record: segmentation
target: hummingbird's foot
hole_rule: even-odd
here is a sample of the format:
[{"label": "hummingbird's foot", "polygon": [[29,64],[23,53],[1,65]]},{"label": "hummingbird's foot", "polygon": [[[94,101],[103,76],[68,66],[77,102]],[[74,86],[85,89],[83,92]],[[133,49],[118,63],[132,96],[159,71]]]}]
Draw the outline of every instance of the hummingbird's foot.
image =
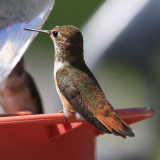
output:
[{"label": "hummingbird's foot", "polygon": [[63,109],[61,110],[60,111],[59,113],[63,113]]},{"label": "hummingbird's foot", "polygon": [[64,111],[63,114],[65,117],[66,121],[68,121],[68,116]]},{"label": "hummingbird's foot", "polygon": [[63,114],[65,117],[66,121],[68,121],[68,116],[63,110],[63,109],[58,113],[63,113]]}]

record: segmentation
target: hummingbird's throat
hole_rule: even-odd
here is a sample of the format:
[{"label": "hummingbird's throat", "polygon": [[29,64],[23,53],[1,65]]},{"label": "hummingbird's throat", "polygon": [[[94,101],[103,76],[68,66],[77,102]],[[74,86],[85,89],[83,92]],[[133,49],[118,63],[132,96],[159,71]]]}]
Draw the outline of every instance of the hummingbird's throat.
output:
[{"label": "hummingbird's throat", "polygon": [[55,61],[59,62],[63,62],[62,63],[64,62],[73,63],[78,61],[76,60],[80,61],[78,60],[83,60],[83,52],[82,48],[81,50],[74,47],[75,48],[71,47],[65,47],[63,48],[59,47],[55,44],[54,46],[55,50]]},{"label": "hummingbird's throat", "polygon": [[66,62],[71,64],[76,63],[80,61],[84,61],[83,58],[83,53],[79,54],[72,56],[74,55],[69,55],[71,54],[64,52],[66,53],[62,52],[60,53],[62,54],[58,53],[58,55],[55,51],[55,57],[54,58],[56,62],[60,62],[65,63]]}]

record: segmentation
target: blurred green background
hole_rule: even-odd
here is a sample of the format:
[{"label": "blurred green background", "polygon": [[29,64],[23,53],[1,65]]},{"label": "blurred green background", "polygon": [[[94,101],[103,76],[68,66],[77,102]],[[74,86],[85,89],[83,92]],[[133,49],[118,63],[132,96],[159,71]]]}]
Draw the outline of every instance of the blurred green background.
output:
[{"label": "blurred green background", "polygon": [[[160,129],[159,124],[159,110],[160,66],[159,64],[160,60],[159,52],[160,48],[160,29],[158,9],[160,10],[160,5],[158,1],[144,1],[144,5],[130,22],[126,24],[122,31],[114,38],[111,44],[105,49],[101,55],[98,51],[90,53],[93,57],[99,55],[100,55],[98,59],[92,63],[92,59],[86,59],[88,64],[92,64],[92,70],[103,89],[108,99],[115,108],[149,107],[153,107],[155,111],[154,117],[131,126],[135,132],[136,137],[124,139],[110,135],[104,135],[97,138],[97,159],[102,160],[144,160],[160,160],[160,155],[159,150],[160,146],[159,144],[160,140],[159,133]],[[53,76],[54,56],[54,49],[52,41],[47,35],[39,34],[38,35],[30,46],[25,54],[25,61],[27,70],[32,74],[36,82],[43,100],[44,108],[46,113],[58,112],[63,108],[55,89]],[[91,25],[92,29],[88,29],[88,31],[93,30],[92,34],[97,33],[107,37],[107,32],[105,30],[97,30],[96,26],[104,26],[102,25],[109,20],[103,12],[97,21],[97,17],[93,17],[106,1],[98,0],[83,0],[79,1],[71,0],[57,0],[53,9],[48,19],[42,29],[51,29],[55,26],[65,25],[67,24],[76,26],[83,30],[84,36],[87,36],[85,30],[86,25],[90,22],[91,16],[96,25]],[[115,28],[119,26],[114,24],[114,20],[120,22],[120,24],[125,22],[120,19],[126,19],[123,16],[118,19],[114,19],[114,13],[113,15],[113,25]],[[97,45],[92,45],[93,51],[100,44],[105,41],[102,39],[97,37]],[[113,10],[112,6],[109,4],[117,1],[113,0],[110,0],[106,9],[106,12],[109,6],[110,8],[109,13]],[[127,14],[130,14],[131,10],[137,7],[135,6],[128,9]],[[120,7],[123,7],[127,1],[122,1]],[[115,11],[121,15],[121,8]],[[89,54],[85,49],[85,57]],[[84,38],[84,43],[87,44],[87,42]]]}]

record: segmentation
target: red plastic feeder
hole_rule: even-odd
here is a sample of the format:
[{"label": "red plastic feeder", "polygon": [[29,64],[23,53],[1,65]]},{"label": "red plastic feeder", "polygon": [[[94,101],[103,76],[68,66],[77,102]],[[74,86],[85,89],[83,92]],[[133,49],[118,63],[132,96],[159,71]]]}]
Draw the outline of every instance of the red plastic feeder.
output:
[{"label": "red plastic feeder", "polygon": [[[69,120],[66,124],[66,120],[62,113],[50,114],[33,115],[29,112],[21,112],[13,114],[4,114],[0,115],[0,159],[5,160],[15,159],[18,160],[64,160],[62,159],[69,160],[95,160],[95,140],[96,136],[103,133],[98,130],[85,121],[81,122],[77,121],[73,116],[69,116]],[[131,124],[148,118],[153,115],[153,110],[149,108],[134,108],[132,109],[120,109],[116,110],[119,114],[124,120],[127,124]]]}]

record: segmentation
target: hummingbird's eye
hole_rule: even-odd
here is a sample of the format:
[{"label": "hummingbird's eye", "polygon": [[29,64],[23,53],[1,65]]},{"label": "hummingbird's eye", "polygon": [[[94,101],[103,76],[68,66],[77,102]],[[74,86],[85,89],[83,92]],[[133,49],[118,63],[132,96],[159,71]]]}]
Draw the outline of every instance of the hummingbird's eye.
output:
[{"label": "hummingbird's eye", "polygon": [[56,38],[58,36],[58,32],[57,31],[53,31],[53,36]]}]

